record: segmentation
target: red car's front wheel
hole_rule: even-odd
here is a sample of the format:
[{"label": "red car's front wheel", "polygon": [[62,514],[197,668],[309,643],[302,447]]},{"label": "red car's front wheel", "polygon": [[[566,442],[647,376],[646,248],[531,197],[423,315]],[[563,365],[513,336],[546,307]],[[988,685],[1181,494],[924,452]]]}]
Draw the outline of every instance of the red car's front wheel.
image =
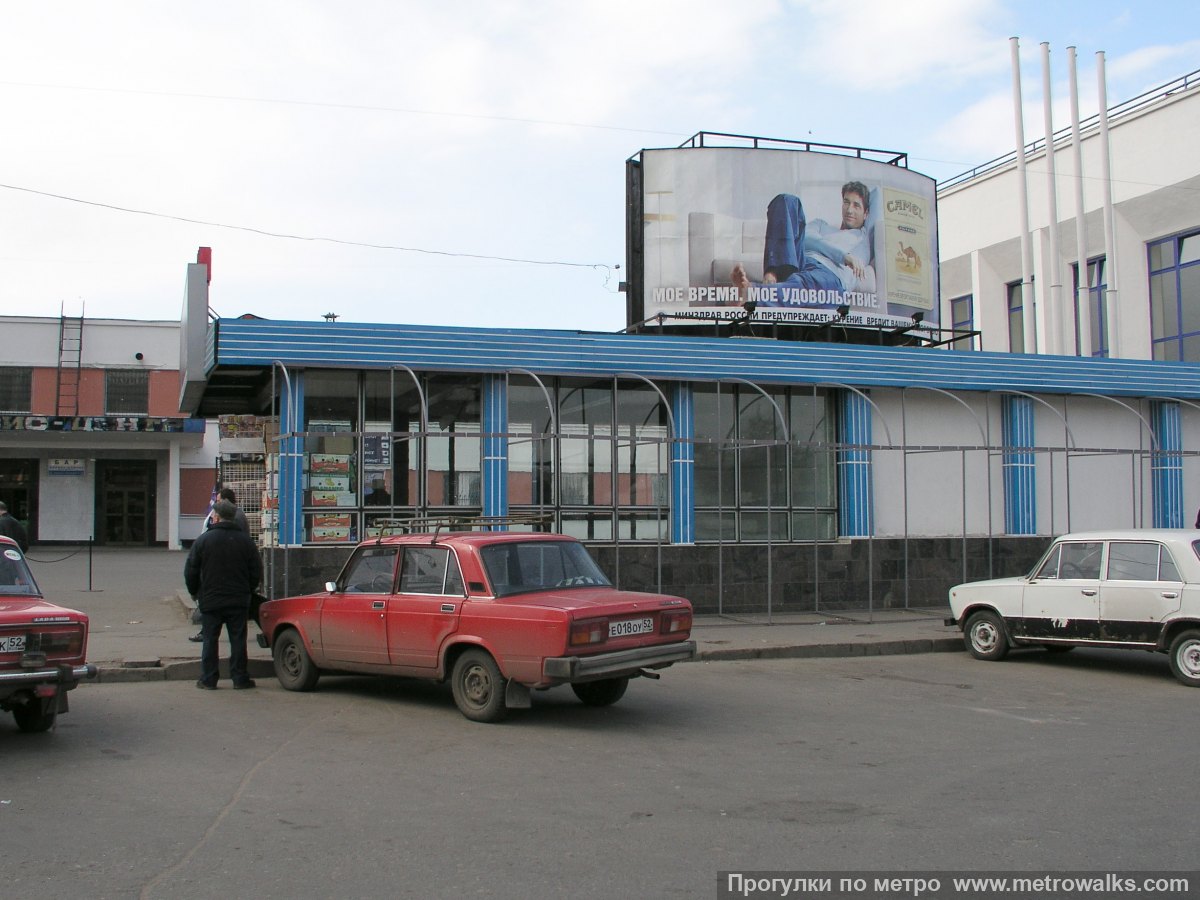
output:
[{"label": "red car's front wheel", "polygon": [[285,689],[293,691],[309,691],[314,688],[320,675],[320,671],[307,652],[302,639],[296,630],[288,628],[276,636],[273,646],[273,659],[276,676]]}]

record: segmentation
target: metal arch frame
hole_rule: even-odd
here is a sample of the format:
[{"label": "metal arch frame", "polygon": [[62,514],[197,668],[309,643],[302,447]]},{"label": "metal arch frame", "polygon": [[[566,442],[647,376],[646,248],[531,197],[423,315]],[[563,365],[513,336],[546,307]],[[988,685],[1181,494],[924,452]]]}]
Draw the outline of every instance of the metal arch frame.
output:
[{"label": "metal arch frame", "polygon": [[[621,378],[630,378],[642,381],[651,387],[660,398],[670,425],[670,434],[668,440],[668,459],[666,493],[668,500],[668,518],[671,514],[673,498],[673,487],[674,448],[679,438],[670,402],[661,389],[649,377],[636,373],[625,372],[615,374],[613,397],[615,415],[619,399],[619,388],[618,383]],[[660,506],[656,531],[658,592],[662,593],[662,564],[663,524]],[[618,573],[619,578],[620,517],[615,495],[613,499],[616,516],[614,535],[614,545],[617,549]],[[614,427],[614,449],[619,441]]]},{"label": "metal arch frame", "polygon": [[[767,625],[773,624],[773,553],[771,464],[768,456],[767,467],[767,500],[766,504],[767,518]],[[785,448],[790,444],[787,422],[777,401],[760,386],[748,380],[738,377],[731,377],[717,382],[728,381],[743,384],[752,387],[771,403],[779,419]],[[773,446],[778,446],[778,440],[766,446],[768,450]]]},{"label": "metal arch frame", "polygon": [[[541,390],[547,403],[549,415],[550,435],[543,435],[542,439],[550,438],[552,482],[558,480],[560,473],[558,443],[559,438],[556,406],[548,389],[540,377],[530,370],[518,367],[513,367],[505,371],[506,385],[510,375],[515,372],[532,378]],[[545,502],[543,497],[539,503],[539,512],[544,511]],[[556,490],[553,496],[557,496]]]},{"label": "metal arch frame", "polygon": [[[1168,402],[1177,403],[1191,408],[1200,412],[1200,403],[1181,398],[1156,396],[1150,396],[1143,399],[1160,402]],[[1188,521],[1188,517],[1185,515],[1184,522]],[[1200,513],[1197,518],[1200,519]]]},{"label": "metal arch frame", "polygon": [[[418,511],[429,508],[424,506],[425,478],[420,474],[427,457],[427,439],[429,430],[427,398],[416,372],[405,364],[393,363],[389,368],[389,380],[390,400],[389,421],[393,415],[396,395],[394,375],[397,370],[405,371],[412,379],[420,400],[419,421],[420,430],[417,435],[418,469],[417,486],[418,497],[413,505]],[[396,434],[394,421],[392,423],[392,435]],[[393,511],[395,507],[394,498],[395,485],[393,485]],[[404,440],[411,442],[411,437]]]},{"label": "metal arch frame", "polygon": [[[277,450],[280,461],[279,489],[276,495],[276,516],[275,527],[276,545],[285,549],[296,545],[284,544],[279,540],[282,523],[282,505],[281,498],[291,498],[291,466],[283,464],[285,459],[290,459],[297,454],[292,450],[285,452],[284,441],[291,442],[296,431],[296,418],[298,414],[293,387],[286,365],[280,360],[273,360],[271,365],[272,383],[271,396],[272,418],[282,418],[275,414],[275,404],[278,393],[275,378],[276,367],[282,372],[286,389],[288,416],[288,422],[280,422],[279,446]],[[283,578],[284,596],[290,595],[290,553],[284,553]],[[274,584],[274,554],[270,555],[272,570],[268,588],[269,594]]]},{"label": "metal arch frame", "polygon": [[887,421],[878,405],[863,391],[844,383],[836,382],[820,382],[813,385],[817,387],[833,387],[850,391],[856,394],[871,406],[879,418],[880,422],[884,428],[888,441],[889,446],[895,445],[894,444]]},{"label": "metal arch frame", "polygon": [[396,370],[402,370],[408,373],[412,379],[416,388],[420,402],[421,426],[421,436],[424,437],[428,431],[428,409],[426,397],[418,376],[414,370],[402,363],[394,363],[389,367],[389,371],[393,377],[392,390],[392,396],[393,402],[395,397],[394,382],[394,374]]},{"label": "metal arch frame", "polygon": [[[1151,440],[1151,453],[1161,452],[1161,447],[1154,432],[1153,428],[1140,411],[1114,397],[1088,392],[1083,392],[1075,396],[1083,396],[1110,401],[1123,408],[1135,416],[1144,427]],[[1134,520],[1144,522],[1144,483],[1143,481],[1142,496],[1142,502],[1136,502],[1136,496],[1130,499],[1133,506]],[[1141,429],[1139,429],[1139,444],[1141,443],[1142,437]],[[1139,445],[1139,455],[1143,448]],[[1131,483],[1131,491],[1136,489]]]},{"label": "metal arch frame", "polygon": [[[990,442],[984,425],[975,411],[962,398],[947,390],[930,386],[912,385],[901,388],[902,429],[904,442],[902,454],[903,464],[902,478],[903,485],[905,563],[905,607],[909,604],[908,551],[908,484],[907,461],[908,454],[905,398],[908,390],[929,391],[955,400],[968,412],[980,431],[982,447],[990,460]],[[967,561],[966,544],[967,538],[966,483],[966,448],[960,448],[963,484],[962,513],[962,540],[963,544],[962,559],[963,581],[967,581]],[[992,572],[991,547],[993,510],[990,471],[990,465],[986,465],[987,533],[989,557],[989,578]]]},{"label": "metal arch frame", "polygon": [[1136,417],[1145,427],[1151,439],[1151,452],[1160,450],[1153,428],[1140,411],[1114,397],[1088,392],[1081,392],[1074,396],[1083,396],[1106,400],[1116,404],[1124,408]]},{"label": "metal arch frame", "polygon": [[[1021,391],[1009,389],[1003,389],[995,392],[1001,395],[1011,395],[1020,396],[1040,404],[1052,412],[1064,425],[1064,454],[1065,476],[1067,485],[1066,508],[1066,530],[1070,532],[1071,510],[1069,492],[1071,480],[1069,475],[1070,449],[1077,448],[1078,444],[1071,430],[1065,414],[1040,397]],[[1050,524],[1052,533],[1054,532],[1053,473],[1053,464],[1050,469],[1051,487],[1051,499],[1050,506],[1051,520]],[[1070,448],[1067,444],[1068,438],[1070,442]]]}]

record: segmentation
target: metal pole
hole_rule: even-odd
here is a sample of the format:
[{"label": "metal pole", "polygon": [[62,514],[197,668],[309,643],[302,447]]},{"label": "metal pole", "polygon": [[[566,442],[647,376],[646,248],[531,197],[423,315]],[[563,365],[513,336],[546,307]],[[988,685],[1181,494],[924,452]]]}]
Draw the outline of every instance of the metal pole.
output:
[{"label": "metal pole", "polygon": [[1097,79],[1099,98],[1099,144],[1101,175],[1103,190],[1103,220],[1105,240],[1105,308],[1107,317],[1108,355],[1113,358],[1119,358],[1123,355],[1120,340],[1116,253],[1113,212],[1111,164],[1109,154],[1109,134],[1107,114],[1105,63],[1104,51],[1099,51],[1097,55]]},{"label": "metal pole", "polygon": [[1042,54],[1045,142],[1049,223],[1049,259],[1045,268],[1049,278],[1049,291],[1046,297],[1049,307],[1045,312],[1045,320],[1047,328],[1046,343],[1049,353],[1063,353],[1063,321],[1058,236],[1059,221],[1056,188],[1056,163],[1053,142],[1053,132],[1049,42],[1042,42]]},{"label": "metal pole", "polygon": [[1091,330],[1090,299],[1087,271],[1086,227],[1083,184],[1083,173],[1077,77],[1076,47],[1067,47],[1069,70],[1069,82],[1072,146],[1075,171],[1074,193],[1077,271],[1076,310],[1075,320],[1079,341],[1079,355],[1088,357],[1092,355],[1093,339]]},{"label": "metal pole", "polygon": [[1018,199],[1022,277],[1021,285],[1024,353],[1037,353],[1037,338],[1032,277],[1032,242],[1029,227],[1028,192],[1020,74],[1019,41],[1017,37],[1010,38],[1018,181],[1017,199]]}]

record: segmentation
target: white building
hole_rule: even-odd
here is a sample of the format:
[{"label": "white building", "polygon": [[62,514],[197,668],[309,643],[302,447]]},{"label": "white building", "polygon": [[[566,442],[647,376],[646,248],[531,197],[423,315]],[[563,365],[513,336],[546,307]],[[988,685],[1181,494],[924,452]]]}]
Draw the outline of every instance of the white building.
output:
[{"label": "white building", "polygon": [[[1099,118],[1082,122],[1078,164],[1070,127],[1055,132],[1053,145],[1057,211],[1057,229],[1052,229],[1047,157],[1043,140],[1025,153],[1034,316],[1027,316],[1022,297],[1021,179],[1015,152],[938,186],[942,322],[982,332],[973,349],[1200,362],[1200,153],[1200,70],[1108,110],[1111,205],[1111,238],[1105,226],[1105,178]],[[1076,289],[1081,242],[1089,275],[1077,300]],[[1082,187],[1083,238],[1077,228],[1077,187]],[[1091,310],[1086,322],[1076,312],[1080,308]],[[1056,237],[1057,253],[1051,254],[1052,237]]]},{"label": "white building", "polygon": [[0,316],[0,484],[0,495],[14,516],[24,522],[32,541],[121,545],[164,545],[175,548],[201,533],[216,475],[218,443],[217,425],[180,412],[180,322]]}]

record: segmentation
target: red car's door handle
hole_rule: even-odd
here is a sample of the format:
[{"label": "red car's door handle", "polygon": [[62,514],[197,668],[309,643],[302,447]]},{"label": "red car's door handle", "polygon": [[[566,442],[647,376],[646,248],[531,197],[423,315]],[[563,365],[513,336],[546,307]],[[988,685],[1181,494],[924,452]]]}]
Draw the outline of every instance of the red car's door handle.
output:
[{"label": "red car's door handle", "polygon": [[386,601],[372,601],[372,610],[384,610],[386,607]]}]

